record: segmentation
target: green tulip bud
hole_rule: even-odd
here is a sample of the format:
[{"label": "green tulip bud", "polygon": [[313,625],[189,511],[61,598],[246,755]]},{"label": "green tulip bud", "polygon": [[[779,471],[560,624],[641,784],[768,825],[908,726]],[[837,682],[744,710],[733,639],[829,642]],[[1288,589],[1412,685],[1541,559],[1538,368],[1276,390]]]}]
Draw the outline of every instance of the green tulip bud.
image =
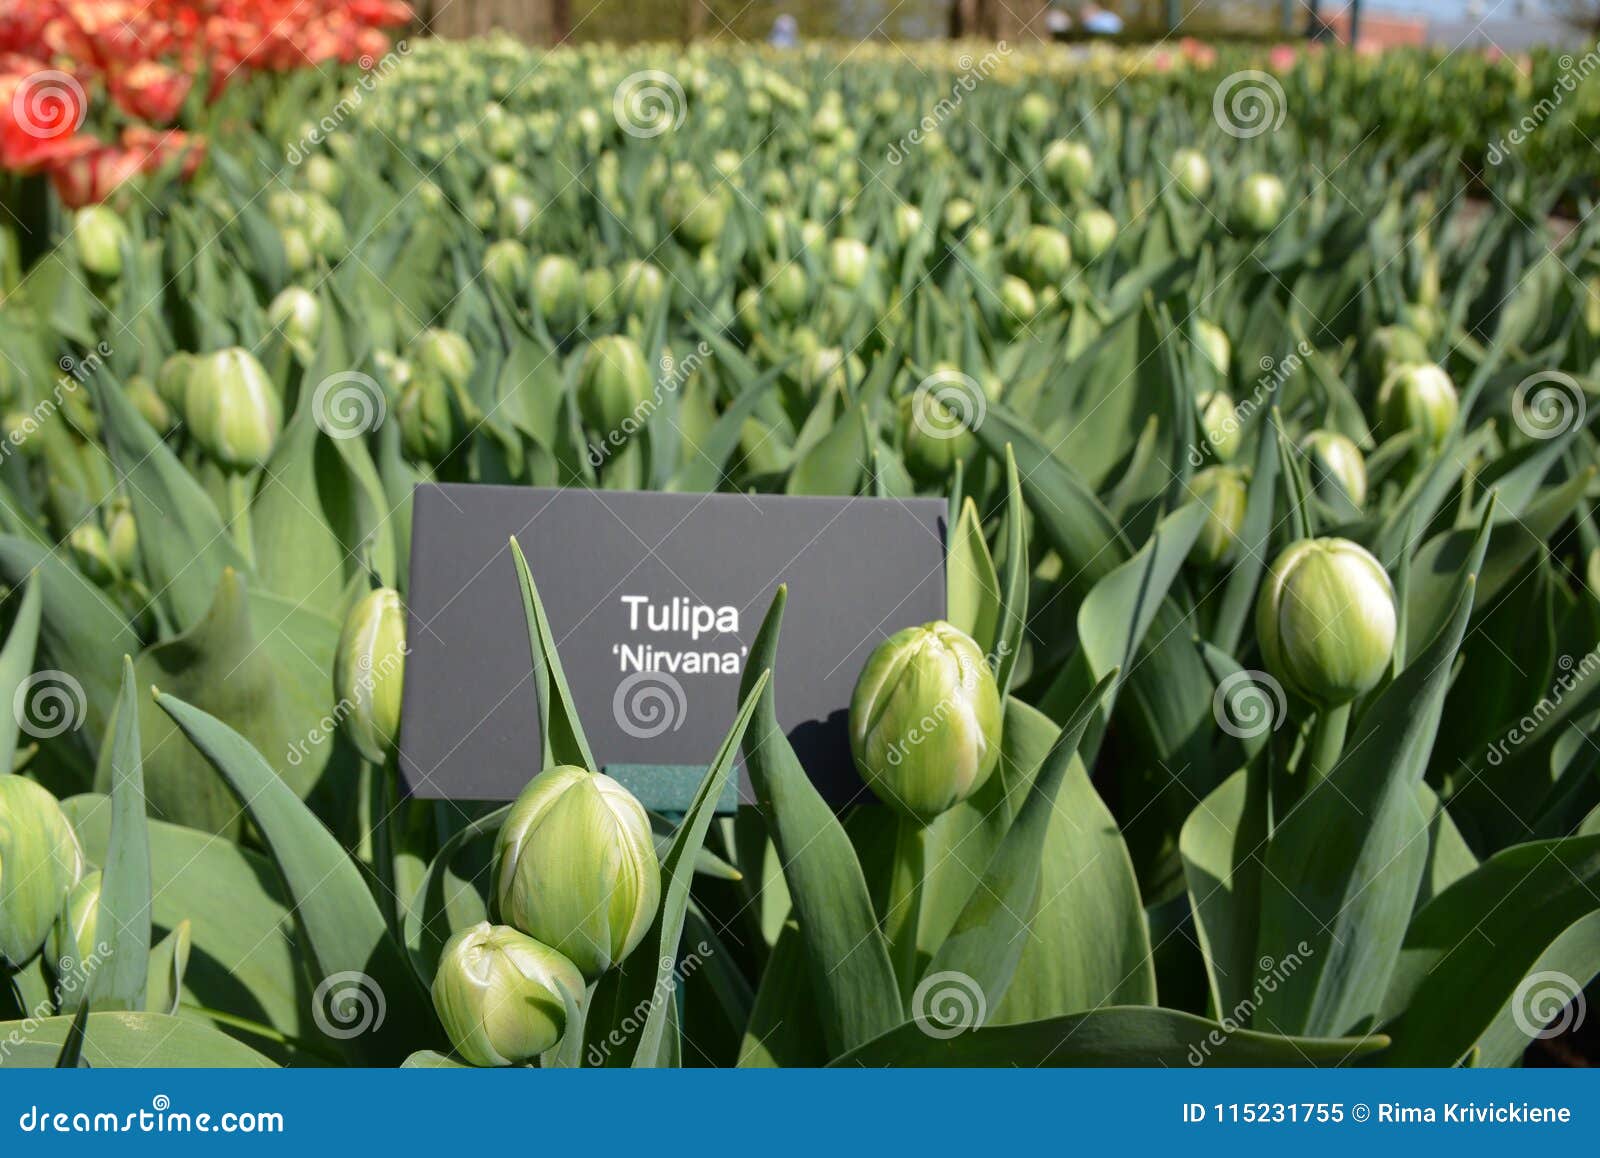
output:
[{"label": "green tulip bud", "polygon": [[398,591],[378,587],[360,599],[346,616],[335,657],[334,691],[347,736],[364,759],[373,764],[383,764],[396,744],[400,722],[406,650],[406,618]]},{"label": "green tulip bud", "polygon": [[42,949],[70,888],[81,878],[85,864],[77,837],[53,794],[33,781],[9,773],[0,775],[0,963],[19,970]]},{"label": "green tulip bud", "polygon": [[1265,666],[1287,686],[1321,707],[1338,706],[1363,694],[1378,684],[1391,661],[1396,631],[1395,595],[1387,574],[1372,555],[1353,542],[1335,537],[1300,541],[1287,548],[1271,566],[1257,603],[1256,628]]},{"label": "green tulip bud", "polygon": [[763,289],[763,294],[780,314],[787,318],[795,318],[803,311],[809,301],[809,284],[804,269],[796,263],[787,263],[779,268],[772,276]]},{"label": "green tulip bud", "polygon": [[670,186],[663,195],[662,208],[670,228],[680,239],[697,249],[708,247],[720,237],[726,225],[728,209],[725,192],[719,189],[708,192],[694,182]]},{"label": "green tulip bud", "polygon": [[1183,148],[1174,153],[1170,167],[1174,178],[1180,189],[1193,200],[1203,200],[1209,195],[1212,184],[1212,170],[1209,162],[1203,153],[1191,148]]},{"label": "green tulip bud", "polygon": [[854,688],[849,715],[850,741],[855,762],[865,782],[880,799],[903,814],[927,822],[975,793],[991,774],[999,759],[1002,718],[998,689],[982,651],[970,637],[947,622],[939,621],[896,632],[871,653]]},{"label": "green tulip bud", "polygon": [[558,952],[516,930],[483,922],[454,934],[443,949],[431,991],[435,1009],[457,1055],[476,1066],[505,1066],[530,1061],[557,1045],[567,1032],[569,1008],[574,1010],[585,998],[584,980],[572,963]]},{"label": "green tulip bud", "polygon": [[621,297],[625,311],[632,317],[648,317],[656,310],[661,299],[666,290],[665,275],[660,267],[645,261],[635,261],[626,266],[621,279]]},{"label": "green tulip bud", "polygon": [[1207,510],[1208,516],[1189,554],[1189,561],[1197,566],[1209,569],[1231,562],[1236,551],[1247,508],[1248,488],[1245,471],[1230,467],[1212,467],[1196,473],[1190,485],[1195,497]]},{"label": "green tulip bud", "polygon": [[1108,212],[1095,206],[1078,212],[1073,223],[1073,244],[1085,262],[1094,262],[1110,250],[1115,243],[1118,229],[1116,219]]},{"label": "green tulip bud", "polygon": [[44,960],[59,982],[61,1013],[75,1012],[85,995],[91,963],[99,959],[97,930],[103,875],[97,869],[86,874],[69,890],[46,939]]},{"label": "green tulip bud", "polygon": [[1368,484],[1364,458],[1360,450],[1352,440],[1334,431],[1318,430],[1306,435],[1300,445],[1309,462],[1310,481],[1313,491],[1328,501],[1340,496],[1358,508],[1364,506]]},{"label": "green tulip bud", "polygon": [[829,254],[829,270],[832,281],[848,289],[856,289],[864,282],[870,268],[870,254],[863,242],[852,238],[837,238],[831,244]]},{"label": "green tulip bud", "polygon": [[[956,463],[969,459],[977,447],[975,436],[940,399],[938,388],[919,388],[901,398],[898,405],[903,437],[902,450],[906,466],[914,477],[925,483],[935,483],[948,478]],[[939,381],[953,382],[960,372],[949,366],[936,368],[929,381],[936,386]]]},{"label": "green tulip bud", "polygon": [[1443,444],[1455,422],[1459,406],[1456,390],[1447,372],[1433,362],[1396,365],[1384,380],[1378,395],[1379,422],[1386,434],[1393,435],[1409,431],[1416,433],[1421,448],[1437,447]]},{"label": "green tulip bud", "polygon": [[268,320],[273,327],[281,332],[289,345],[304,362],[310,360],[320,336],[323,312],[321,303],[315,294],[301,287],[289,287],[276,296],[268,308]]},{"label": "green tulip bud", "polygon": [[1267,233],[1277,226],[1283,215],[1287,200],[1287,192],[1281,180],[1272,174],[1258,173],[1245,177],[1236,194],[1234,209],[1237,222],[1246,229],[1256,233]]},{"label": "green tulip bud", "polygon": [[999,298],[1003,316],[1008,328],[1015,332],[1024,329],[1036,317],[1039,307],[1036,297],[1028,283],[1020,278],[1009,275],[1002,279],[999,289]]},{"label": "green tulip bud", "polygon": [[174,426],[175,418],[171,409],[156,388],[143,375],[135,374],[129,377],[124,385],[124,394],[139,413],[158,434],[165,434]]},{"label": "green tulip bud", "polygon": [[584,271],[581,281],[581,292],[586,316],[592,321],[607,322],[615,316],[615,306],[616,280],[610,271],[602,266]]},{"label": "green tulip bud", "polygon": [[484,254],[483,265],[485,276],[514,302],[520,297],[530,278],[530,259],[527,247],[513,238],[504,238],[493,243],[487,247]]},{"label": "green tulip bud", "polygon": [[499,915],[509,924],[565,954],[590,981],[626,958],[636,948],[654,919],[660,897],[660,874],[649,819],[639,800],[614,779],[573,766],[556,766],[535,777],[514,801],[498,840],[495,886]]},{"label": "green tulip bud", "polygon": [[243,472],[263,466],[270,457],[282,428],[282,406],[276,390],[260,363],[248,350],[235,347],[198,358],[190,370],[183,408],[190,435],[225,470]]},{"label": "green tulip bud", "polygon": [[808,249],[816,249],[827,239],[827,228],[818,221],[808,219],[801,222],[798,231],[802,247]]},{"label": "green tulip bud", "polygon": [[735,300],[735,312],[741,326],[747,335],[753,336],[759,333],[764,325],[761,310],[761,294],[758,289],[751,287],[742,291]]},{"label": "green tulip bud", "polygon": [[110,559],[119,574],[129,575],[133,573],[139,557],[137,524],[130,506],[125,500],[117,500],[113,505],[107,524],[107,540]]},{"label": "green tulip bud", "polygon": [[896,205],[894,213],[895,236],[901,247],[906,245],[924,228],[924,218],[922,212],[914,206],[906,204]]},{"label": "green tulip bud", "polygon": [[801,364],[801,382],[808,396],[813,398],[826,391],[832,390],[843,391],[862,381],[865,375],[865,367],[859,358],[852,353],[847,355],[840,347],[826,347],[813,350]]},{"label": "green tulip bud", "polygon": [[1017,241],[1011,255],[1013,272],[1021,276],[1034,288],[1058,284],[1066,277],[1071,261],[1071,244],[1066,234],[1046,226],[1035,225],[1028,228]]},{"label": "green tulip bud", "polygon": [[1042,166],[1046,174],[1057,187],[1068,194],[1078,194],[1088,190],[1093,181],[1094,173],[1094,155],[1089,146],[1081,142],[1059,139],[1054,141],[1047,147],[1043,156]]},{"label": "green tulip bud", "polygon": [[72,234],[81,266],[92,275],[112,281],[122,275],[124,264],[124,251],[130,243],[130,235],[126,224],[115,211],[104,205],[95,205],[79,210],[75,216]]},{"label": "green tulip bud", "polygon": [[344,187],[344,175],[340,167],[330,158],[320,154],[315,154],[307,159],[302,170],[307,187],[320,196],[330,201],[338,198]]},{"label": "green tulip bud", "polygon": [[1030,135],[1038,135],[1049,125],[1054,115],[1054,107],[1048,98],[1036,91],[1029,91],[1016,103],[1014,116],[1018,124]]},{"label": "green tulip bud", "polygon": [[315,252],[331,262],[339,260],[348,251],[348,241],[344,222],[337,210],[322,197],[314,194],[306,198],[306,211],[304,222],[307,241]]},{"label": "green tulip bud", "polygon": [[1430,362],[1430,356],[1426,342],[1419,334],[1405,326],[1391,325],[1378,328],[1369,336],[1363,347],[1363,360],[1370,380],[1381,385],[1396,365]]},{"label": "green tulip bud", "polygon": [[1202,319],[1195,319],[1190,326],[1190,337],[1195,346],[1224,384],[1228,381],[1231,371],[1231,343],[1226,334],[1219,326]]},{"label": "green tulip bud", "polygon": [[298,227],[288,227],[281,230],[280,237],[288,269],[295,274],[304,273],[313,266],[316,256],[305,230]]},{"label": "green tulip bud", "polygon": [[582,297],[581,272],[575,260],[565,255],[551,254],[540,259],[534,268],[532,279],[532,293],[533,299],[546,323],[558,331],[568,331],[579,322]]},{"label": "green tulip bud", "polygon": [[607,335],[590,344],[581,366],[578,387],[579,408],[585,422],[593,431],[618,432],[625,422],[634,418],[651,392],[653,381],[651,369],[640,346],[633,338],[623,335]]},{"label": "green tulip bud", "polygon": [[411,459],[435,464],[444,459],[456,445],[454,418],[449,387],[437,372],[419,372],[413,373],[401,389],[395,413],[400,423],[404,450]]},{"label": "green tulip bud", "polygon": [[101,527],[91,522],[83,522],[73,528],[68,537],[69,548],[79,568],[90,581],[102,586],[110,583],[116,574],[106,537]]},{"label": "green tulip bud", "polygon": [[976,205],[963,198],[953,198],[945,204],[941,216],[942,226],[946,232],[955,237],[960,237],[972,224],[977,215]]},{"label": "green tulip bud", "polygon": [[1237,409],[1231,396],[1223,390],[1204,393],[1198,400],[1201,428],[1206,440],[1219,460],[1223,462],[1231,461],[1238,452],[1243,438],[1243,431],[1239,421]]},{"label": "green tulip bud", "polygon": [[469,383],[476,368],[476,357],[466,338],[452,331],[431,327],[421,332],[412,343],[411,360],[416,372],[423,375],[434,373],[449,387],[456,390],[464,389]]},{"label": "green tulip bud", "polygon": [[985,226],[979,225],[969,230],[963,239],[965,246],[974,257],[980,259],[992,252],[994,246],[992,232]]}]

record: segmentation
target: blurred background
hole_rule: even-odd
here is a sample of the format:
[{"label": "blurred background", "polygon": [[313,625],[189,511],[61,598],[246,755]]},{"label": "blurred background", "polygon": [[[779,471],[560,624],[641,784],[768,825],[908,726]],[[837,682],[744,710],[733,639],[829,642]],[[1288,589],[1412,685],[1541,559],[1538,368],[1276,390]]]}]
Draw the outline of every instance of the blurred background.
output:
[{"label": "blurred background", "polygon": [[531,41],[627,41],[717,37],[768,39],[782,17],[792,18],[799,37],[917,39],[965,35],[989,38],[1148,40],[1168,35],[1277,39],[1310,34],[1373,48],[1429,44],[1452,48],[1471,46],[1515,52],[1540,44],[1580,44],[1600,34],[1600,0],[1369,0],[1308,3],[1303,0],[1080,0],[814,0],[808,3],[778,0],[422,0],[414,6],[424,24],[440,36],[466,36],[500,29]]}]

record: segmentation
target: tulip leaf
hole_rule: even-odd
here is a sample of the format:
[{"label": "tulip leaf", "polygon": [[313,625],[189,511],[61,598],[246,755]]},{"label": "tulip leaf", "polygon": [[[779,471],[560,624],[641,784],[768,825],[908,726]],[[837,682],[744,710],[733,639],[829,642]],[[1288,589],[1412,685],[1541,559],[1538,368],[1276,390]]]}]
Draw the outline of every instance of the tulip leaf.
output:
[{"label": "tulip leaf", "polygon": [[517,571],[529,637],[537,696],[541,711],[540,730],[543,748],[543,769],[563,764],[577,765],[596,772],[598,767],[583,731],[571,692],[568,686],[546,615],[522,549],[513,536],[510,546]]},{"label": "tulip leaf", "polygon": [[319,483],[318,449],[324,437],[316,421],[311,397],[303,390],[301,403],[284,429],[251,503],[250,520],[258,579],[264,589],[333,617],[340,613],[345,574],[345,551],[326,516]]},{"label": "tulip leaf", "polygon": [[982,653],[991,654],[995,647],[1002,606],[1001,586],[974,502],[968,496],[951,537],[946,560],[947,594],[946,620],[973,638]]},{"label": "tulip leaf", "polygon": [[737,448],[745,422],[781,375],[788,370],[790,363],[785,362],[772,368],[744,387],[739,394],[722,412],[709,432],[676,472],[664,489],[675,492],[709,492],[717,490],[724,480],[728,459]]},{"label": "tulip leaf", "polygon": [[1313,786],[1276,826],[1266,852],[1257,954],[1282,964],[1293,954],[1301,963],[1260,1000],[1256,1023],[1290,1031],[1337,1034],[1371,1022],[1396,964],[1426,866],[1428,823],[1417,796],[1439,724],[1453,664],[1471,613],[1478,569],[1488,548],[1492,504],[1458,579],[1452,615],[1431,644],[1378,697],[1357,722],[1335,767]]},{"label": "tulip leaf", "polygon": [[12,535],[0,535],[0,577],[15,588],[29,582],[42,590],[42,620],[39,633],[45,657],[60,670],[71,673],[85,692],[85,708],[78,732],[88,752],[96,751],[114,709],[120,684],[119,667],[123,652],[139,647],[138,635],[123,613],[105,595],[70,566],[36,543]]},{"label": "tulip leaf", "polygon": [[797,923],[786,922],[773,945],[761,977],[748,1024],[740,1046],[738,1064],[742,1068],[811,1067],[823,1065],[829,1057],[821,1026],[811,1012],[815,1007],[804,940]]},{"label": "tulip leaf", "polygon": [[[671,994],[677,984],[678,954],[687,911],[696,855],[702,847],[718,802],[733,772],[735,760],[761,696],[770,681],[770,671],[763,671],[747,689],[742,689],[742,707],[689,808],[661,866],[664,885],[660,909],[644,941],[658,950],[654,970],[639,971],[640,980],[653,980],[649,994]],[[675,1000],[651,1000],[632,1063],[637,1067],[656,1065]],[[626,971],[630,981],[635,970]]]},{"label": "tulip leaf", "polygon": [[226,568],[244,569],[246,565],[211,497],[135,409],[121,388],[96,379],[96,396],[111,457],[126,484],[139,532],[140,550],[152,591],[181,631],[202,620],[210,607],[214,591]]},{"label": "tulip leaf", "polygon": [[[352,1057],[373,1064],[393,1063],[405,1057],[412,1037],[434,1031],[432,1007],[386,927],[382,916],[357,867],[337,841],[240,734],[209,715],[172,696],[156,692],[157,702],[226,780],[261,833],[291,897],[310,979],[324,1007],[313,1010],[320,1027],[333,1024],[334,1036]],[[352,1013],[353,989],[359,989],[373,1003],[357,1015],[373,1014],[365,1032],[352,1033],[343,1022]]]},{"label": "tulip leaf", "polygon": [[34,670],[34,662],[39,634],[43,596],[43,581],[31,577],[26,583],[20,606],[0,655],[0,706],[11,708],[0,722],[0,775],[10,773],[15,766],[20,721],[14,707],[19,692]]},{"label": "tulip leaf", "polygon": [[1028,589],[1031,576],[1028,562],[1027,521],[1016,459],[1012,447],[1008,445],[1005,452],[1007,497],[1004,533],[1005,555],[1001,573],[1002,603],[996,643],[994,647],[996,683],[1002,702],[1008,697],[1025,633],[1027,618]]},{"label": "tulip leaf", "polygon": [[1212,642],[1225,653],[1236,653],[1253,607],[1262,574],[1267,564],[1272,533],[1276,525],[1275,504],[1279,467],[1277,439],[1263,436],[1258,441],[1255,465],[1249,482],[1244,519],[1239,531],[1236,560],[1230,570],[1222,600],[1212,632]]},{"label": "tulip leaf", "polygon": [[[149,820],[153,931],[168,931],[167,942],[187,923],[190,927],[189,961],[183,976],[181,999],[186,1005],[229,1010],[237,1018],[255,1022],[282,1038],[299,1039],[303,1023],[309,1032],[309,989],[300,976],[292,916],[278,875],[267,857],[195,829]],[[102,863],[108,851],[112,809],[106,796],[81,795],[62,802],[90,862]],[[155,1005],[156,986],[152,984],[146,998],[151,1012],[164,1012]]]},{"label": "tulip leaf", "polygon": [[54,1069],[79,1069],[82,1065],[82,1053],[91,1007],[90,1001],[86,999],[81,1002],[73,1016],[66,1036],[55,1062]]},{"label": "tulip leaf", "polygon": [[170,933],[151,949],[149,959],[145,1002],[148,1012],[175,1015],[179,1010],[193,941],[191,921],[186,919],[179,922]]},{"label": "tulip leaf", "polygon": [[[511,809],[509,804],[465,825],[447,840],[428,866],[421,883],[402,915],[406,948],[420,983],[431,986],[445,943],[456,932],[489,918],[489,907],[484,898],[484,886],[478,883],[492,870],[492,847]],[[457,861],[471,845],[472,859],[466,876],[458,870]]]},{"label": "tulip leaf", "polygon": [[930,975],[955,972],[974,980],[990,1008],[997,1007],[1009,984],[1028,939],[1030,918],[1039,908],[1042,857],[1058,795],[1071,765],[1084,780],[1088,778],[1077,758],[1077,747],[1104,694],[1119,674],[1116,668],[1104,675],[1061,730],[1041,763],[1021,808],[927,970]]},{"label": "tulip leaf", "polygon": [[95,925],[96,953],[101,957],[90,976],[85,1001],[99,1010],[144,1009],[152,932],[152,897],[151,862],[144,790],[137,695],[133,662],[124,656],[122,691],[116,711],[110,754],[111,780],[111,830],[103,866],[103,882]]},{"label": "tulip leaf", "polygon": [[[768,682],[761,693],[757,714],[744,744],[747,767],[758,805],[775,846],[803,937],[823,1037],[832,1055],[844,1052],[901,1022],[904,1016],[898,985],[861,868],[846,832],[802,768],[777,719],[773,684]],[[742,692],[747,695],[755,678],[751,673],[774,669],[787,589],[780,585],[750,651]]]},{"label": "tulip leaf", "polygon": [[[273,1063],[247,1046],[200,1022],[156,1013],[134,1012],[90,1012],[82,1047],[82,1061],[96,1069],[233,1068],[271,1068]],[[73,1018],[55,1017],[38,1020],[0,1023],[0,1040],[11,1041],[14,1034],[20,1043],[0,1058],[0,1066],[22,1068],[48,1068],[54,1066],[72,1029]]]},{"label": "tulip leaf", "polygon": [[[1150,1067],[1227,1066],[1306,1067],[1345,1065],[1384,1048],[1389,1040],[1381,1035],[1340,1038],[1289,1037],[1236,1029],[1187,1013],[1162,1008],[1113,1006],[1044,1020],[974,1028],[954,1036],[931,1036],[916,1022],[905,1024],[831,1063],[836,1066]],[[959,1002],[963,995],[952,989],[951,996]]]},{"label": "tulip leaf", "polygon": [[864,407],[847,406],[819,441],[806,452],[795,465],[786,483],[785,492],[792,495],[852,495],[856,493],[864,475],[870,468],[870,439]]}]

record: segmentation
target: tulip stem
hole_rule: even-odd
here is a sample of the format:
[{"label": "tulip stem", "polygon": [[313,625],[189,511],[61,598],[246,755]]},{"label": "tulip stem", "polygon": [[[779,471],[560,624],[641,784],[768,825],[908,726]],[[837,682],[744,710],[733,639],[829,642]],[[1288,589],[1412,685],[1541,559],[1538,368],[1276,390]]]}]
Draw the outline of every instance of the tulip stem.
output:
[{"label": "tulip stem", "polygon": [[1314,718],[1303,759],[1307,770],[1303,791],[1308,792],[1330,776],[1337,765],[1344,747],[1351,709],[1349,702],[1320,710]]},{"label": "tulip stem", "polygon": [[896,814],[896,839],[888,901],[884,922],[892,962],[904,996],[909,996],[914,987],[918,972],[918,943],[925,863],[924,829],[921,823],[908,817]]},{"label": "tulip stem", "polygon": [[247,565],[254,569],[255,557],[250,511],[252,492],[250,476],[243,473],[230,473],[227,478],[227,489],[229,525],[236,543]]},{"label": "tulip stem", "polygon": [[4,960],[0,960],[0,1021],[13,1021],[24,1020],[28,1015],[20,990],[13,979],[16,973]]}]

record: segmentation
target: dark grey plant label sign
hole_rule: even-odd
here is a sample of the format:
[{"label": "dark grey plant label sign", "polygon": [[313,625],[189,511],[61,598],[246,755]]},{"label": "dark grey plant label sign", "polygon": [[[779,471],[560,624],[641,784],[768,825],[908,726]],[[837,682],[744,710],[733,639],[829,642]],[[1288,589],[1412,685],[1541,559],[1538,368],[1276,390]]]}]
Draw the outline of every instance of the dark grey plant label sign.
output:
[{"label": "dark grey plant label sign", "polygon": [[408,643],[400,766],[407,789],[414,797],[508,801],[541,769],[539,715],[523,609],[508,541],[514,534],[528,559],[586,735],[602,768],[626,782],[650,808],[676,812],[685,806],[733,721],[751,645],[778,585],[788,583],[789,594],[774,677],[779,718],[808,774],[831,803],[846,803],[864,792],[849,755],[846,720],[855,678],[872,648],[896,630],[944,617],[944,503],[939,500],[676,494],[426,483],[415,490],[410,573]]}]

